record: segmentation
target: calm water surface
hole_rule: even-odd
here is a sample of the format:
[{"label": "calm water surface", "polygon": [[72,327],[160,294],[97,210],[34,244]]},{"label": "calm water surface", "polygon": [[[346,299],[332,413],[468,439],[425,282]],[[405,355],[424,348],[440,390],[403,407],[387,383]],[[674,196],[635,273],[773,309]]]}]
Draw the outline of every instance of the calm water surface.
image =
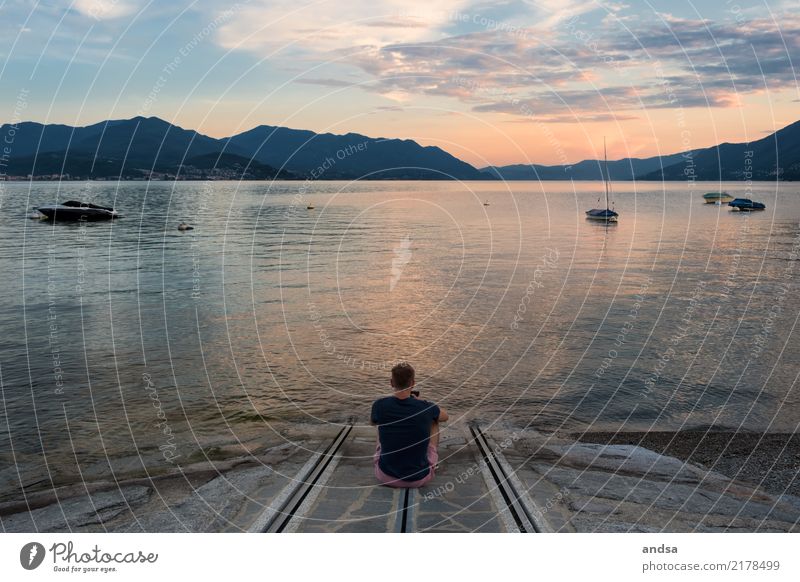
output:
[{"label": "calm water surface", "polygon": [[[0,245],[0,365],[3,405],[0,414],[0,485],[6,493],[19,481],[18,468],[26,483],[74,478],[78,469],[102,476],[111,458],[162,462],[165,449],[187,462],[210,442],[221,446],[294,422],[338,422],[354,415],[365,421],[372,399],[388,390],[388,367],[403,358],[416,365],[421,391],[450,409],[451,416],[503,421],[547,430],[674,429],[712,425],[778,431],[796,429],[800,400],[795,384],[800,367],[800,351],[794,329],[799,314],[797,255],[800,250],[800,187],[792,183],[757,185],[752,195],[743,184],[723,184],[721,188],[766,202],[767,211],[750,215],[702,204],[702,193],[720,189],[720,184],[616,184],[614,198],[621,222],[608,226],[585,221],[583,211],[595,206],[602,183],[320,182],[316,183],[99,183],[3,185]],[[113,223],[53,224],[27,219],[31,206],[74,198],[113,204],[125,217]],[[193,223],[194,231],[177,232],[178,222]]]}]

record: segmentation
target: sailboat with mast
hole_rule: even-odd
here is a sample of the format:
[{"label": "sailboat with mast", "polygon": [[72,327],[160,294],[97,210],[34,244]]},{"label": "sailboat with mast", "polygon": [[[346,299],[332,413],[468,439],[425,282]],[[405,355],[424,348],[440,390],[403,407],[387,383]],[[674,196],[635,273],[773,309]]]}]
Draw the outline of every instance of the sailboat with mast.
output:
[{"label": "sailboat with mast", "polygon": [[[606,146],[606,142],[604,137],[604,160],[603,177],[605,189],[605,194],[606,208],[604,209],[597,208],[586,211],[586,215],[587,219],[606,222],[617,222],[619,214],[609,207],[610,183],[610,176],[608,172],[608,167]],[[598,203],[601,201],[598,197]]]}]

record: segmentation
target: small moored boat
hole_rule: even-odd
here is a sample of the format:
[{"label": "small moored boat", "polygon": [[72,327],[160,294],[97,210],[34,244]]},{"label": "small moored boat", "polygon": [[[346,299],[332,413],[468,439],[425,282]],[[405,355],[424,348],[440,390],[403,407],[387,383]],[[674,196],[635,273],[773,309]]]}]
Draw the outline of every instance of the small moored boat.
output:
[{"label": "small moored boat", "polygon": [[[619,214],[610,208],[609,207],[610,175],[609,176],[608,169],[605,138],[604,139],[604,158],[603,177],[605,189],[605,195],[606,209],[596,208],[586,211],[585,214],[587,219],[606,222],[617,222]],[[599,198],[597,202],[601,202]]]},{"label": "small moored boat", "polygon": [[608,222],[612,222],[617,221],[618,217],[618,213],[610,209],[606,208],[607,209],[594,209],[586,211],[586,215],[587,219],[603,221]]},{"label": "small moored boat", "polygon": [[111,220],[119,217],[118,213],[112,208],[95,205],[93,204],[70,200],[60,204],[39,206],[34,209],[50,220],[73,221],[88,221]]},{"label": "small moored boat", "polygon": [[727,203],[729,204],[727,205],[733,208],[731,209],[745,212],[750,211],[764,210],[766,208],[764,204],[760,202],[756,202],[749,199],[743,198],[737,198]]},{"label": "small moored boat", "polygon": [[704,200],[706,204],[720,204],[727,203],[733,200],[733,197],[726,192],[710,192],[703,195]]}]

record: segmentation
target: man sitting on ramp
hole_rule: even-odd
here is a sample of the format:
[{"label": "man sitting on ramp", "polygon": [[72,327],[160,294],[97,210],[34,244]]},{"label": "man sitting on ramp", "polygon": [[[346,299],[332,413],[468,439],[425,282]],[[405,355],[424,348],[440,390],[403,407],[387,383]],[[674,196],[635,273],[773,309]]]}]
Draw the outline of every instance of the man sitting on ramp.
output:
[{"label": "man sitting on ramp", "polygon": [[379,482],[390,487],[407,488],[418,488],[428,483],[433,477],[438,458],[439,424],[448,420],[448,413],[435,404],[418,398],[419,393],[413,390],[415,383],[415,370],[409,363],[400,363],[392,368],[391,377],[392,395],[377,400],[372,404],[371,423],[378,426],[378,442],[374,458],[375,475]]}]

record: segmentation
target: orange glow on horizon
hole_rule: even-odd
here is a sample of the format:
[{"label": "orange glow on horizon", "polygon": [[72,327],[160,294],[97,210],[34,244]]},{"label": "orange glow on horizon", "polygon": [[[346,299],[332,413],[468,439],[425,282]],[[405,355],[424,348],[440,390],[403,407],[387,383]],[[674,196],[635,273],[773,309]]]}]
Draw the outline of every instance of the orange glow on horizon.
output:
[{"label": "orange glow on horizon", "polygon": [[609,160],[672,154],[690,149],[710,147],[721,143],[755,141],[797,120],[796,104],[788,93],[779,95],[763,92],[743,97],[735,94],[726,97],[730,107],[673,109],[659,108],[618,113],[596,112],[597,116],[610,117],[602,120],[583,119],[552,122],[501,113],[474,113],[470,111],[442,110],[410,106],[393,110],[363,112],[355,104],[352,111],[337,111],[336,117],[332,117],[333,107],[323,105],[300,118],[287,111],[285,117],[275,108],[269,118],[259,109],[243,119],[240,108],[216,106],[212,113],[201,106],[183,111],[175,123],[215,137],[223,137],[247,130],[259,124],[280,125],[300,129],[341,134],[352,132],[369,136],[414,140],[424,146],[436,146],[475,166],[520,164],[565,165],[602,157],[602,139],[606,136]]}]

